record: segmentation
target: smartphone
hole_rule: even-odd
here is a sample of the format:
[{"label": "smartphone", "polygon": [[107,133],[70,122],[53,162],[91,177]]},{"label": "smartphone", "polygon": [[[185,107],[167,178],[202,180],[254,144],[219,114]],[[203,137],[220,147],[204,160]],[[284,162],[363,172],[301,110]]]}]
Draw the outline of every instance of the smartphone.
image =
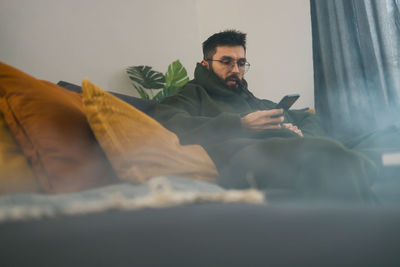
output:
[{"label": "smartphone", "polygon": [[296,101],[300,96],[299,94],[292,94],[284,96],[278,104],[276,108],[278,109],[281,108],[285,110],[288,110]]}]

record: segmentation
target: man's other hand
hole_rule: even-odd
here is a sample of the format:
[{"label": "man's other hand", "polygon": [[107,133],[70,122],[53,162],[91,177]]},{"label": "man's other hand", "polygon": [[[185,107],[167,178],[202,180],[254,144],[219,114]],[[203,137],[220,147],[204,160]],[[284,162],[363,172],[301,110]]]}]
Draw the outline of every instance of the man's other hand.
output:
[{"label": "man's other hand", "polygon": [[250,113],[245,116],[241,118],[241,122],[244,129],[250,131],[254,131],[258,132],[269,129],[281,129],[281,124],[284,120],[283,113],[283,109],[273,109],[269,110],[263,110]]},{"label": "man's other hand", "polygon": [[283,123],[282,125],[283,127],[288,129],[296,133],[297,134],[301,137],[303,137],[302,131],[296,126],[290,123]]}]

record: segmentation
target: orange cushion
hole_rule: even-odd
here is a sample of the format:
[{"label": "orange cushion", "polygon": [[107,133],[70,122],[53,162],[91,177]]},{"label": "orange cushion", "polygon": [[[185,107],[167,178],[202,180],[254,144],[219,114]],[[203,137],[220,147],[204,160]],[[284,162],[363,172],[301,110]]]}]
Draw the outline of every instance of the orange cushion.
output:
[{"label": "orange cushion", "polygon": [[152,118],[123,101],[104,91],[86,79],[82,82],[83,96],[83,102],[86,110],[89,123],[100,144],[120,178],[135,183],[142,183],[153,177],[163,175],[171,175],[215,183],[218,173],[214,164],[204,149],[198,145],[190,145],[184,146],[180,145],[178,138],[174,133],[168,130]]},{"label": "orange cushion", "polygon": [[52,83],[38,80],[12,67],[0,62],[0,109],[11,131],[31,164],[37,178],[46,192],[59,193],[77,191],[107,184],[117,179],[114,172],[94,136],[86,119],[80,95],[66,90]]},{"label": "orange cushion", "polygon": [[14,139],[5,122],[2,114],[0,112],[0,194],[11,193],[34,192],[40,192],[40,186],[37,182],[32,170],[25,157],[22,151]]}]

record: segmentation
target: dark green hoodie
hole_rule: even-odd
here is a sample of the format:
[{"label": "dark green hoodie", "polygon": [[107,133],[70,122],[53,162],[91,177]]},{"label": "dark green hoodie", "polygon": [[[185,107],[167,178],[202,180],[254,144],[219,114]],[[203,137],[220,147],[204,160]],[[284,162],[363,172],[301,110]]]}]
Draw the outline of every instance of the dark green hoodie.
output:
[{"label": "dark green hoodie", "polygon": [[[248,132],[243,131],[240,118],[249,113],[263,109],[275,109],[277,104],[267,100],[261,100],[256,98],[248,91],[246,80],[243,81],[243,87],[236,88],[238,90],[229,89],[222,83],[218,77],[200,64],[198,64],[195,71],[195,78],[180,89],[176,95],[165,99],[155,109],[154,116],[157,120],[163,123],[165,127],[175,132],[180,138],[181,144],[200,144],[206,146],[213,143],[217,143],[232,138],[239,138],[248,137],[252,138],[283,137],[299,137],[295,133],[287,129],[275,130],[267,130],[261,133],[251,134]],[[289,122],[299,127],[305,136],[320,136],[324,134],[317,117],[313,114],[302,111],[289,111],[285,113],[285,122]]]}]

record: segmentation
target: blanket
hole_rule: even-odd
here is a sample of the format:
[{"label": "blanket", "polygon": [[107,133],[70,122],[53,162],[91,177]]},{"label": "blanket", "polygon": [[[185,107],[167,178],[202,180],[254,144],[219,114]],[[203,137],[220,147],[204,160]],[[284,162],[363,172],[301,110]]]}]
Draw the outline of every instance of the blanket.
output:
[{"label": "blanket", "polygon": [[214,184],[172,176],[162,176],[156,177],[141,185],[134,185],[130,183],[121,183],[84,191],[65,194],[53,195],[35,194],[29,193],[8,195],[0,197],[0,222],[9,221],[38,219],[63,215],[66,216],[104,212],[112,210],[136,210],[148,208],[162,208],[186,204],[201,203],[233,203],[237,202],[257,204],[265,204],[266,200],[263,193],[255,189],[241,191],[233,190],[226,190]]}]

